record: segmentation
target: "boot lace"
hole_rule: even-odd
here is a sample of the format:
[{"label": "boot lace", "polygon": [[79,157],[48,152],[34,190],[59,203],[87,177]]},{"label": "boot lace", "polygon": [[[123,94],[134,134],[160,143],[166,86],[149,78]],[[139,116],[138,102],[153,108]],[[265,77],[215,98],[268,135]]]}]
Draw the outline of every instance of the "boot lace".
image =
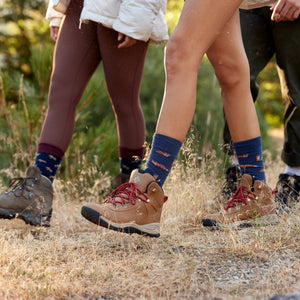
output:
[{"label": "boot lace", "polygon": [[[9,182],[9,188],[11,188],[11,192],[16,196],[21,196],[23,195],[23,191],[26,190],[30,192],[29,197],[32,194],[28,188],[29,185],[33,187],[34,185],[33,183],[29,184],[28,181],[28,180],[32,180],[37,181],[37,178],[33,177],[21,178],[23,177],[19,177],[15,178],[12,178]],[[20,194],[16,193],[17,191],[21,192]]]},{"label": "boot lace", "polygon": [[226,210],[227,210],[230,208],[234,207],[239,204],[242,203],[243,203],[246,205],[248,205],[248,201],[258,199],[257,195],[250,190],[244,187],[240,186],[236,191],[233,196],[231,200],[228,203],[226,207],[223,208]]},{"label": "boot lace", "polygon": [[[139,190],[136,185],[135,183],[131,182],[129,183],[125,183],[120,186],[113,191],[113,192],[109,194],[107,198],[104,202],[105,203],[109,202],[116,206],[119,202],[119,204],[124,205],[129,202],[133,205],[135,205],[137,200],[138,201],[149,202],[147,195]],[[141,196],[145,196],[145,199],[142,197]]]}]

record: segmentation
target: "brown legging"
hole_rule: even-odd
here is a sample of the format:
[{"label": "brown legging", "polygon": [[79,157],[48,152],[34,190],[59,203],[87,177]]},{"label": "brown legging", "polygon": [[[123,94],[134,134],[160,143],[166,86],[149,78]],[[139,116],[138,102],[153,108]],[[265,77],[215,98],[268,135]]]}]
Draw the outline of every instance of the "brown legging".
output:
[{"label": "brown legging", "polygon": [[118,33],[95,22],[84,23],[79,30],[79,19],[82,7],[82,0],[72,0],[65,17],[56,44],[49,94],[49,106],[40,139],[40,143],[50,144],[65,152],[71,141],[75,123],[76,107],[92,75],[102,60],[107,88],[116,117],[119,141],[119,147],[131,149],[141,149],[145,141],[145,122],[139,99],[139,94],[143,70],[148,44],[140,41],[128,48],[118,49],[117,37]]}]

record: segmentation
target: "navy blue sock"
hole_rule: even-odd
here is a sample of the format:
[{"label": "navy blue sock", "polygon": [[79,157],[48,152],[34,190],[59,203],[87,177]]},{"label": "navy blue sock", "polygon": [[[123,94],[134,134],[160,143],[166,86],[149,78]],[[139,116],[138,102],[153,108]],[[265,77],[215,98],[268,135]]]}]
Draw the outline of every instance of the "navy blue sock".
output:
[{"label": "navy blue sock", "polygon": [[62,160],[61,158],[55,155],[46,153],[37,153],[35,164],[40,170],[42,174],[43,175],[47,177],[52,183],[54,179],[58,169]]},{"label": "navy blue sock", "polygon": [[253,180],[261,180],[266,181],[264,166],[262,151],[262,146],[261,137],[259,137],[244,141],[233,143],[242,173],[242,174],[246,173],[252,175]]},{"label": "navy blue sock", "polygon": [[120,169],[121,173],[127,174],[131,174],[131,172],[135,169],[140,169],[144,155],[145,148],[144,147],[136,149],[131,149],[123,147],[119,147],[119,151]]},{"label": "navy blue sock", "polygon": [[127,174],[131,174],[131,172],[135,169],[140,169],[142,161],[143,160],[138,158],[136,159],[132,159],[120,158],[121,172],[122,173]]},{"label": "navy blue sock", "polygon": [[182,145],[182,142],[173,138],[160,134],[155,134],[153,140],[152,146],[148,161],[146,167],[145,172],[152,174],[152,175],[162,187],[166,179],[169,174],[173,164],[177,157],[179,152]]}]

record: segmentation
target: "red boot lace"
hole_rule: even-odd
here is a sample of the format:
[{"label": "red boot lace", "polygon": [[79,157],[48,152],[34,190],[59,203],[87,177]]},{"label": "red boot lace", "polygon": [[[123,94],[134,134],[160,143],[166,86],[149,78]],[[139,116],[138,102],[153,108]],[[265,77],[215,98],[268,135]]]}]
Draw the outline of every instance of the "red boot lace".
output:
[{"label": "red boot lace", "polygon": [[[105,201],[105,203],[107,202],[111,203],[115,205],[118,203],[123,205],[129,202],[133,205],[135,205],[137,200],[140,200],[146,202],[148,198],[146,194],[140,191],[137,187],[135,183],[131,182],[127,183],[125,183],[120,186],[110,193]],[[138,193],[145,197],[145,199],[141,197]]]},{"label": "red boot lace", "polygon": [[248,203],[247,199],[253,200],[257,198],[256,194],[251,191],[248,189],[241,186],[240,185],[234,194],[232,198],[228,203],[226,207],[223,208],[226,210],[227,210],[230,208],[234,207],[239,203],[243,203],[246,205],[248,205]]}]

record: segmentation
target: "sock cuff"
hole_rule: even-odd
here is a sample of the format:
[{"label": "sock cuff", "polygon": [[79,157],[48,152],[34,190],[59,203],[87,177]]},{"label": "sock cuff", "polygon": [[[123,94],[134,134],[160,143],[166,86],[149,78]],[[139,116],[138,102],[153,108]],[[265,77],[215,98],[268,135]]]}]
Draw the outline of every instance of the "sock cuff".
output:
[{"label": "sock cuff", "polygon": [[154,141],[157,146],[158,144],[160,148],[167,148],[175,146],[177,148],[181,148],[182,144],[182,142],[176,139],[162,134],[156,133],[153,138],[153,140],[152,144],[154,144]]},{"label": "sock cuff", "polygon": [[255,180],[266,180],[265,175],[263,157],[262,153],[262,149],[261,136],[251,139],[235,143],[233,143],[240,167],[243,174],[246,173],[250,174]]},{"label": "sock cuff", "polygon": [[59,148],[53,145],[46,143],[39,143],[38,146],[37,153],[45,153],[49,154],[54,155],[59,158],[62,159],[64,155],[64,151],[63,151]]},{"label": "sock cuff", "polygon": [[143,147],[136,149],[132,149],[124,147],[120,147],[119,145],[119,156],[122,158],[128,159],[132,159],[135,155],[136,156],[140,158],[144,157],[145,147]]},{"label": "sock cuff", "polygon": [[239,148],[248,147],[249,143],[250,143],[255,146],[260,145],[261,145],[262,139],[261,141],[261,136],[258,136],[258,137],[247,140],[242,141],[238,142],[234,142],[233,144],[235,149]]}]

